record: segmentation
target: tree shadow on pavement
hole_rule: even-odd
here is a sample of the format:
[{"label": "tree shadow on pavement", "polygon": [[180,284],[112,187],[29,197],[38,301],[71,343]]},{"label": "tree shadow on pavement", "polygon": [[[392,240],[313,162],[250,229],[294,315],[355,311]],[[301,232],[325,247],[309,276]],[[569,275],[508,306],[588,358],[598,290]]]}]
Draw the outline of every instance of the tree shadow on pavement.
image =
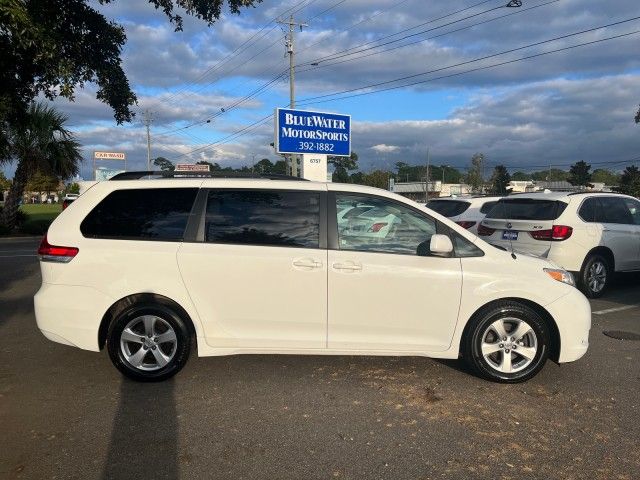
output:
[{"label": "tree shadow on pavement", "polygon": [[156,383],[142,384],[124,378],[121,383],[119,405],[114,419],[110,442],[102,477],[105,480],[144,478],[163,479],[178,479],[178,429],[173,380]]}]

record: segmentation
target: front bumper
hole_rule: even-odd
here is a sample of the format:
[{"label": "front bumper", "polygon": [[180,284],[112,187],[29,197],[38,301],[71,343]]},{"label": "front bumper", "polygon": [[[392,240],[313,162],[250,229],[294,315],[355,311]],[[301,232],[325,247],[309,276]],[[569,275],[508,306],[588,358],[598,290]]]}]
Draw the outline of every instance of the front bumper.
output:
[{"label": "front bumper", "polygon": [[559,363],[571,362],[580,359],[586,352],[589,345],[589,333],[591,326],[591,307],[586,297],[578,289],[573,289],[570,293],[547,305],[545,307],[554,319],[558,328],[560,335],[560,348]]},{"label": "front bumper", "polygon": [[56,342],[88,350],[99,351],[98,333],[103,314],[107,311],[115,300],[90,287],[52,284],[44,283],[34,297],[35,314],[38,327],[46,338]]}]

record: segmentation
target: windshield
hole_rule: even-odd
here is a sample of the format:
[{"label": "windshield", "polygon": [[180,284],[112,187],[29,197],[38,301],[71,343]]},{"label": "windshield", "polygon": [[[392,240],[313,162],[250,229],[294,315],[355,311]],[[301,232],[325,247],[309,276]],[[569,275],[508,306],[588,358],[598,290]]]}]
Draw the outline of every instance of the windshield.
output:
[{"label": "windshield", "polygon": [[527,198],[516,198],[512,199],[502,199],[491,209],[487,215],[486,219],[502,219],[525,220],[553,220],[557,219],[567,206],[565,202],[549,200],[542,200]]}]

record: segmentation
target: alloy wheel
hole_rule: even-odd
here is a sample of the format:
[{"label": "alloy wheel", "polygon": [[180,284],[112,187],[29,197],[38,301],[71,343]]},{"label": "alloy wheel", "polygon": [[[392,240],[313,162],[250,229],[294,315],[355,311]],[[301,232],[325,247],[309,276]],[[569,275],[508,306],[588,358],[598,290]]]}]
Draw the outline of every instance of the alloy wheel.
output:
[{"label": "alloy wheel", "polygon": [[171,362],[177,350],[177,338],[176,333],[170,324],[165,320],[154,315],[143,315],[133,319],[125,326],[120,336],[120,349],[125,360],[134,368],[145,371],[154,371],[163,368]]},{"label": "alloy wheel", "polygon": [[598,260],[593,262],[589,267],[587,271],[587,285],[590,290],[595,293],[598,293],[602,291],[606,283],[607,277],[607,273],[606,266],[603,262]]},{"label": "alloy wheel", "polygon": [[482,336],[481,353],[490,367],[502,373],[514,373],[525,369],[533,362],[538,351],[538,340],[532,327],[526,321],[513,317],[504,317],[493,322],[486,328]]}]

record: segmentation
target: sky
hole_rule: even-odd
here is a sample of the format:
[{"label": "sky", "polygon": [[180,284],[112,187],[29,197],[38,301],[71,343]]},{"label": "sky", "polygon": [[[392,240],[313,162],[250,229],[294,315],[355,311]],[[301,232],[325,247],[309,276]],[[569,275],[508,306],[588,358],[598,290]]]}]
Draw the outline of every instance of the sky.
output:
[{"label": "sky", "polygon": [[[227,11],[213,26],[184,14],[184,31],[176,32],[165,16],[144,0],[118,1],[93,7],[124,26],[128,40],[122,55],[125,73],[138,97],[134,122],[118,126],[109,107],[95,99],[95,89],[90,85],[76,92],[75,102],[57,98],[55,105],[69,116],[68,124],[83,146],[82,177],[92,178],[92,151],[99,150],[126,152],[128,169],[146,169],[146,133],[141,114],[147,109],[151,114],[151,155],[186,164],[205,159],[226,166],[250,165],[254,159],[280,159],[270,146],[275,132],[271,115],[276,107],[289,106],[289,78],[283,26],[273,20],[294,15],[296,21],[309,25],[295,32],[296,107],[352,115],[352,149],[358,153],[361,170],[394,169],[395,163],[426,164],[428,151],[431,164],[468,168],[473,153],[484,153],[489,167],[504,164],[512,171],[565,167],[579,160],[618,171],[633,163],[640,165],[640,126],[633,122],[640,98],[640,9],[637,0],[522,0],[522,7],[506,8],[507,1],[442,0],[265,0],[235,16]],[[98,165],[114,169],[121,164],[101,161]]]}]

